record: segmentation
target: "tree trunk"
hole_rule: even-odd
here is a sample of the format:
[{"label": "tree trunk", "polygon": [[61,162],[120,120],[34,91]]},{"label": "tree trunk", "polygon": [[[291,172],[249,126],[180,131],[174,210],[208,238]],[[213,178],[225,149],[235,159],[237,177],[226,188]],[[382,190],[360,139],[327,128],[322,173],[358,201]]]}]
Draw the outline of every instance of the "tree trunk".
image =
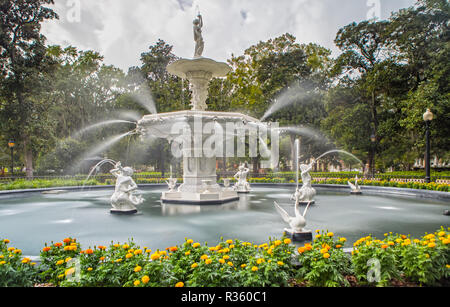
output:
[{"label": "tree trunk", "polygon": [[26,174],[27,178],[32,178],[33,176],[33,161],[32,146],[29,135],[27,134],[26,133],[23,137],[24,158],[25,160]]}]

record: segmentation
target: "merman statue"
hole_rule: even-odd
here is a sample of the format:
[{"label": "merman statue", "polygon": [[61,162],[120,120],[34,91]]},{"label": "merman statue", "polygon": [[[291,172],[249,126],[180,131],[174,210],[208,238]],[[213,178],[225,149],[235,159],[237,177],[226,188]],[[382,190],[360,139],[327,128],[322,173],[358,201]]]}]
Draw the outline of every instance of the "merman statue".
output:
[{"label": "merman statue", "polygon": [[114,169],[110,171],[116,178],[115,190],[111,198],[111,204],[113,208],[111,209],[111,213],[119,213],[128,214],[137,213],[137,210],[135,206],[141,204],[144,200],[141,195],[134,195],[138,187],[134,181],[131,176],[132,176],[134,171],[131,167],[122,167],[121,162],[117,162]]},{"label": "merman statue", "polygon": [[313,199],[316,194],[315,188],[312,188],[311,183],[312,179],[309,173],[312,169],[312,168],[315,163],[315,159],[312,159],[312,162],[308,164],[301,164],[300,167],[302,182],[303,183],[301,188],[297,188],[295,192],[291,197],[291,200],[295,200],[295,204],[314,204],[315,202]]}]

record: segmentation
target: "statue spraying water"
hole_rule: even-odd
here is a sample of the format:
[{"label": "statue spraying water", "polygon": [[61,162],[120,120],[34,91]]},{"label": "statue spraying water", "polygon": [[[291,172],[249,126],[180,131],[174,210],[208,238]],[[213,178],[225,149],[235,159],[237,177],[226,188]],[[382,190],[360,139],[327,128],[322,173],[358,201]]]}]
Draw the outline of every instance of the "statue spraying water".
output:
[{"label": "statue spraying water", "polygon": [[111,209],[111,213],[136,213],[137,211],[135,206],[141,204],[144,200],[141,195],[135,195],[135,192],[138,187],[134,181],[131,176],[132,176],[134,171],[131,167],[122,167],[121,162],[117,162],[114,169],[110,171],[116,178],[115,190],[111,198],[111,204],[113,208]]}]

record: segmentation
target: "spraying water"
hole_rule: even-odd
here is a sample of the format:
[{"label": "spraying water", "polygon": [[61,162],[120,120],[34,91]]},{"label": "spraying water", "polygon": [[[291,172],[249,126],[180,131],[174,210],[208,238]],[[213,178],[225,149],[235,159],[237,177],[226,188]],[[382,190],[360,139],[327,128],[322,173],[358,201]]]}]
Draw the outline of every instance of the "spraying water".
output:
[{"label": "spraying water", "polygon": [[136,122],[133,122],[125,120],[118,119],[114,119],[112,120],[108,120],[97,123],[81,129],[74,134],[74,137],[78,137],[82,134],[90,130],[103,126],[119,123],[129,123],[136,124]]},{"label": "spraying water", "polygon": [[314,88],[310,85],[304,83],[302,84],[297,82],[294,85],[286,87],[274,100],[272,104],[260,120],[263,121],[270,116],[281,109],[286,107],[295,103],[309,103],[312,99],[306,99],[317,95]]},{"label": "spraying water", "polygon": [[85,185],[91,176],[94,172],[97,172],[98,168],[99,170],[101,166],[106,163],[110,163],[113,167],[114,166],[116,165],[116,161],[115,161],[111,159],[105,159],[99,162],[92,168],[87,177],[83,183],[82,187],[82,191],[84,189]]},{"label": "spraying water", "polygon": [[331,150],[326,152],[319,156],[316,160],[316,162],[321,158],[326,155],[331,153],[336,152],[342,153],[350,156],[356,160],[362,165],[364,165],[362,161],[352,154],[344,150],[340,150],[336,149],[337,150]]},{"label": "spraying water", "polygon": [[157,114],[156,106],[149,88],[147,85],[143,84],[139,92],[132,94],[132,97],[143,107],[149,112],[152,114]]},{"label": "spraying water", "polygon": [[72,168],[72,170],[74,170],[78,169],[86,158],[94,156],[98,154],[107,149],[125,137],[132,134],[135,134],[136,132],[137,131],[133,130],[120,135],[117,135],[110,138],[104,142],[100,144],[96,144],[94,148],[85,154],[84,154],[82,158],[80,158],[79,162],[75,164]]}]

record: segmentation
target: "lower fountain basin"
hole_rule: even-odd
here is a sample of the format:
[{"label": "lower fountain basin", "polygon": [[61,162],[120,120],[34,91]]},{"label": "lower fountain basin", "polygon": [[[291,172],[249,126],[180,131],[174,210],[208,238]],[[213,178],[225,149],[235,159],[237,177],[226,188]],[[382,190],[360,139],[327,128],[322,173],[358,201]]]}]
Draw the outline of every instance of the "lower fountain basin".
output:
[{"label": "lower fountain basin", "polygon": [[[12,240],[10,245],[22,249],[24,255],[38,255],[45,242],[59,242],[64,238],[69,236],[77,238],[84,248],[96,245],[109,245],[112,240],[124,242],[131,238],[141,246],[147,246],[155,250],[183,243],[185,237],[191,238],[197,242],[215,244],[219,242],[221,235],[225,238],[245,240],[259,244],[267,241],[269,237],[280,238],[287,227],[272,204],[275,199],[289,214],[294,215],[293,202],[289,200],[296,187],[264,186],[253,185],[250,194],[239,194],[239,200],[221,205],[210,205],[206,206],[162,203],[160,194],[166,189],[160,186],[140,188],[145,201],[137,207],[139,213],[132,215],[122,215],[110,214],[111,205],[109,201],[114,189],[98,189],[79,191],[69,191],[63,194],[22,193],[6,197],[0,195],[0,237]],[[319,189],[315,198],[316,204],[308,209],[306,228],[311,230],[322,229],[332,231],[338,236],[347,237],[346,247],[350,247],[358,238],[371,234],[380,238],[389,231],[420,236],[427,232],[431,233],[441,226],[449,227],[449,217],[441,213],[449,207],[448,202],[430,199],[393,197],[376,195],[350,195],[347,189],[341,192]]]}]

